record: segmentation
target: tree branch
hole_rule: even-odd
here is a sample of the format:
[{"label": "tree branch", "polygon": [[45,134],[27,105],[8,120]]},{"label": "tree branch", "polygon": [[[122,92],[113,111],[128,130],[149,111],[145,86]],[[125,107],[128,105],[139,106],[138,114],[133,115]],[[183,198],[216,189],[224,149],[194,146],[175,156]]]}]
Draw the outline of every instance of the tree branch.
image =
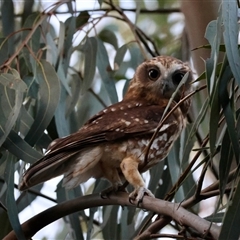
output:
[{"label": "tree branch", "polygon": [[[105,199],[101,198],[98,194],[93,194],[80,197],[59,204],[46,210],[35,216],[30,219],[22,224],[22,228],[25,235],[27,239],[31,238],[34,234],[47,225],[69,214],[89,208],[110,205],[134,206],[138,207],[138,203],[136,201],[131,204],[129,201],[128,194],[123,192],[109,194],[109,198]],[[147,210],[156,212],[159,214],[165,215],[170,217],[182,225],[185,226],[185,225],[192,228],[198,232],[203,235],[208,232],[214,239],[218,239],[220,228],[219,226],[212,224],[206,220],[201,218],[193,213],[189,212],[178,204],[169,202],[162,200],[145,196],[142,203],[140,207]],[[2,240],[18,240],[13,230]]]}]

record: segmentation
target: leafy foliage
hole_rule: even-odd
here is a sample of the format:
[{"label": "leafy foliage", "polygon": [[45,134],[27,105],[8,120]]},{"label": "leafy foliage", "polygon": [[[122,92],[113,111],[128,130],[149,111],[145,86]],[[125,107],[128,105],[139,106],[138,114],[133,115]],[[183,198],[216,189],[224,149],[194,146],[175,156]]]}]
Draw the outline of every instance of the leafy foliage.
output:
[{"label": "leafy foliage", "polygon": [[[176,40],[170,30],[172,25],[167,14],[155,15],[142,3],[135,10],[136,23],[131,20],[127,10],[122,8],[120,2],[98,1],[99,8],[76,13],[72,2],[57,2],[43,11],[28,11],[34,7],[34,1],[25,1],[21,16],[23,23],[14,17],[15,2],[11,1],[2,1],[2,32],[0,40],[0,112],[0,213],[1,239],[13,229],[18,239],[25,239],[18,216],[20,212],[27,208],[38,196],[60,204],[67,200],[73,201],[77,197],[92,193],[99,193],[109,185],[105,180],[97,180],[69,191],[61,188],[61,180],[56,187],[56,200],[40,193],[44,184],[35,187],[27,192],[18,192],[15,185],[25,168],[26,164],[34,162],[41,157],[50,142],[55,138],[65,136],[77,130],[89,117],[109,104],[117,102],[127,87],[133,71],[144,59],[164,53],[181,58],[180,51],[190,51],[182,47],[180,38]],[[189,115],[189,123],[167,158],[144,175],[148,180],[149,188],[157,198],[176,203],[188,210],[186,217],[191,222],[190,218],[200,219],[198,215],[205,206],[203,200],[217,196],[210,204],[215,210],[207,212],[205,223],[220,223],[223,228],[217,228],[216,235],[221,239],[238,239],[240,234],[238,225],[240,213],[239,200],[240,189],[239,176],[239,164],[240,112],[239,103],[240,59],[238,41],[237,2],[223,1],[222,8],[217,19],[209,23],[205,36],[210,45],[204,48],[211,48],[210,58],[206,60],[206,70],[194,83],[192,111]],[[96,200],[89,212],[77,211],[64,218],[66,225],[63,234],[69,234],[74,239],[90,239],[94,238],[113,239],[139,239],[150,231],[151,237],[162,236],[155,234],[168,225],[174,233],[178,232],[186,237],[195,236],[206,239],[212,239],[207,233],[192,230],[170,215],[159,215],[156,221],[154,212],[145,212],[135,206],[121,208],[116,202],[112,205],[100,206]],[[155,1],[162,7],[170,7],[176,12],[174,0],[170,6],[168,1]],[[68,17],[65,21],[60,19],[62,5],[67,7]],[[155,32],[149,32],[149,23],[156,27]],[[121,94],[118,85],[122,82],[124,86]],[[220,50],[225,56],[220,62]],[[220,42],[222,35],[224,43]]]}]

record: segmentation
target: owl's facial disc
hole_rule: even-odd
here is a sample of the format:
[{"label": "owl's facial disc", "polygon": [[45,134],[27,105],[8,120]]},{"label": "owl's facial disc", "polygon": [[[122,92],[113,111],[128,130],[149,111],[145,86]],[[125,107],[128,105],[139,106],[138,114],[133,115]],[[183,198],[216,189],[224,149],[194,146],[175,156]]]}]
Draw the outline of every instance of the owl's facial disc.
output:
[{"label": "owl's facial disc", "polygon": [[[186,73],[186,71],[178,70],[174,72],[169,74],[169,75],[165,77],[167,78],[163,78],[161,83],[162,85],[161,92],[162,90],[162,95],[167,98],[171,98],[172,95],[176,90],[178,86],[182,80]],[[179,94],[177,94],[175,100],[179,101]]]}]

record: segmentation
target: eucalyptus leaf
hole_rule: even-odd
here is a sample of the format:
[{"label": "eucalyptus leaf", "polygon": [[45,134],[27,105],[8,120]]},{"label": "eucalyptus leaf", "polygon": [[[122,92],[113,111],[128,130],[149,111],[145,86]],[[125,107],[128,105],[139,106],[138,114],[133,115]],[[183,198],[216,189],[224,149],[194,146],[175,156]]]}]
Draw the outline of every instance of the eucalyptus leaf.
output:
[{"label": "eucalyptus leaf", "polygon": [[221,228],[221,232],[219,238],[219,239],[226,240],[239,239],[240,233],[239,223],[240,221],[240,203],[239,199],[240,193],[240,183],[238,179],[235,192],[232,200],[230,202],[229,200],[228,208],[227,212],[225,214],[222,227]]},{"label": "eucalyptus leaf", "polygon": [[8,210],[8,214],[9,220],[13,229],[15,232],[18,239],[22,239],[22,240],[26,239],[21,227],[20,222],[18,216],[18,212],[16,202],[14,196],[14,179],[15,161],[13,157],[9,155],[7,163],[6,175],[5,180],[6,178],[7,187],[6,202],[6,206]]},{"label": "eucalyptus leaf", "polygon": [[81,27],[87,23],[90,17],[89,13],[87,12],[89,11],[81,11],[79,15],[77,16],[76,21],[76,28],[80,28]]},{"label": "eucalyptus leaf", "polygon": [[12,130],[9,134],[4,143],[3,142],[3,147],[5,148],[19,159],[25,160],[24,161],[32,164],[42,157],[42,154],[37,151],[33,148],[25,141],[15,132]]},{"label": "eucalyptus leaf", "polygon": [[235,78],[238,83],[239,86],[240,84],[240,58],[238,46],[238,35],[239,31],[238,20],[238,9],[237,2],[235,1],[223,1],[222,4],[222,11],[224,30],[223,35],[226,48],[226,52],[231,69],[232,72]]},{"label": "eucalyptus leaf", "polygon": [[97,62],[97,66],[103,83],[108,93],[110,99],[112,103],[114,103],[118,102],[118,99],[115,84],[114,80],[111,75],[111,70],[112,72],[110,65],[107,52],[105,47],[101,40],[98,39],[98,45]]},{"label": "eucalyptus leaf", "polygon": [[38,111],[34,122],[25,138],[28,143],[33,146],[42,135],[44,131],[47,127],[51,120],[57,107],[59,101],[60,93],[60,85],[59,80],[55,71],[51,64],[44,60],[41,60],[37,65],[35,76],[40,85],[39,94],[40,95]]},{"label": "eucalyptus leaf", "polygon": [[111,44],[117,51],[118,48],[118,41],[116,36],[113,31],[112,31],[108,29],[103,29],[99,34],[98,36],[100,40],[101,39],[104,42]]},{"label": "eucalyptus leaf", "polygon": [[93,37],[89,38],[87,38],[83,46],[82,44],[81,50],[84,54],[85,59],[84,64],[84,71],[83,82],[81,90],[81,93],[84,94],[91,86],[94,78],[96,67],[96,59],[97,55],[98,47],[97,39]]}]

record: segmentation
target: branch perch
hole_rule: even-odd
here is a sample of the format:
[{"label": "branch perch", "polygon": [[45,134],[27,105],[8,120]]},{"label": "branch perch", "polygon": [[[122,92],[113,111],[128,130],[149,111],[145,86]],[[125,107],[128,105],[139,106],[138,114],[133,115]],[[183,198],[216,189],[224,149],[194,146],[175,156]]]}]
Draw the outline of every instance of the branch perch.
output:
[{"label": "branch perch", "polygon": [[[110,205],[135,206],[137,207],[138,203],[136,202],[130,203],[128,194],[123,192],[109,194],[109,198],[103,199],[97,194],[93,194],[80,197],[59,204],[44,211],[28,220],[22,224],[22,228],[25,235],[27,239],[31,238],[34,234],[47,225],[63,217],[72,213],[77,212],[89,208]],[[181,224],[181,225],[188,226],[194,229],[198,232],[203,235],[208,232],[209,232],[214,239],[218,239],[220,227],[214,224],[212,224],[206,220],[201,218],[200,217],[189,212],[177,203],[173,203],[166,201],[158,199],[145,196],[142,203],[140,207],[149,211],[157,212],[159,214],[165,215],[170,217]],[[13,230],[2,240],[18,240]]]}]

